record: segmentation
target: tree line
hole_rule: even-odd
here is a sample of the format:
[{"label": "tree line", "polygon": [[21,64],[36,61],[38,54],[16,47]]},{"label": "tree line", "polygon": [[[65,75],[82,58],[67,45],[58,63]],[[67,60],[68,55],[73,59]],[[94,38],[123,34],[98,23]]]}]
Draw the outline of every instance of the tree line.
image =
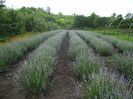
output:
[{"label": "tree line", "polygon": [[93,13],[89,16],[79,15],[73,14],[75,15],[63,15],[62,13],[56,14],[54,14],[50,12],[51,8],[49,7],[45,10],[41,8],[27,7],[23,7],[19,9],[8,8],[4,5],[5,1],[6,0],[0,0],[0,37],[2,37],[16,35],[27,32],[39,32],[48,31],[56,29],[79,29],[98,28],[105,28],[103,27],[117,28],[119,24],[120,23],[121,23],[120,28],[129,28],[129,27],[133,21],[133,14],[129,13],[124,17],[121,15],[112,14],[112,16],[108,17],[102,17]]},{"label": "tree line", "polygon": [[51,13],[50,11],[50,7],[46,7],[48,8],[45,10],[41,8],[27,7],[22,7],[21,9],[17,9],[7,8],[4,4],[5,1],[4,0],[0,0],[0,36],[8,36],[20,34],[26,32],[40,32],[47,31],[55,29],[67,28],[71,27],[72,21],[73,20],[71,16],[65,16],[61,14],[62,13],[56,15]]},{"label": "tree line", "polygon": [[92,13],[90,16],[78,15],[76,15],[74,19],[73,28],[81,29],[94,28],[102,28],[106,27],[113,28],[118,28],[119,25],[119,28],[129,28],[130,26],[133,22],[133,14],[131,13],[126,13],[128,14],[124,17],[120,14],[121,15],[116,15],[116,13],[113,13],[112,16],[108,17],[99,17],[101,16],[94,14],[96,13]]}]

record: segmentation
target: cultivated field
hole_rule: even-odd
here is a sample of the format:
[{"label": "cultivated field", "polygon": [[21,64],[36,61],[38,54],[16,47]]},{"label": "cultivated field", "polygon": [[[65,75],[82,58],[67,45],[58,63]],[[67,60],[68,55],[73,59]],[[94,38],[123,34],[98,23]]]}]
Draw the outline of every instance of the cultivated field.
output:
[{"label": "cultivated field", "polygon": [[32,37],[20,40],[14,40],[9,43],[4,44],[0,45],[0,99],[133,99],[133,54],[133,43],[128,42],[119,40],[115,38],[108,36],[91,32],[88,32],[80,30],[57,30],[46,33],[42,33],[38,35],[32,36]]}]

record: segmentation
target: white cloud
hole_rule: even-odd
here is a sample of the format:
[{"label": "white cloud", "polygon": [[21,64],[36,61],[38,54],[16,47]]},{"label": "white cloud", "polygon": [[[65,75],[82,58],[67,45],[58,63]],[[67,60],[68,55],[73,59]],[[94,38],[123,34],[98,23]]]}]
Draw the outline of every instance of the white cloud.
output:
[{"label": "white cloud", "polygon": [[93,12],[94,12],[99,15],[104,16],[109,16],[114,12],[116,12],[118,14],[122,14],[124,15],[129,12],[133,13],[132,10],[133,12],[133,0],[6,0],[6,4],[8,7],[21,8],[22,6],[26,6],[28,7],[32,6],[37,7],[41,7],[45,9],[48,6],[50,6],[53,13],[63,12],[61,13],[66,14],[71,14],[75,13],[80,14],[89,15]]}]

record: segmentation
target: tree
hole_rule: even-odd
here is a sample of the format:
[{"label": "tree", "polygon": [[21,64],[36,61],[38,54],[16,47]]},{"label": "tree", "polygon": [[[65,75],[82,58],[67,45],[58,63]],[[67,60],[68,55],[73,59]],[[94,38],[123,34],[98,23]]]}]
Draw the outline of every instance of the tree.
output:
[{"label": "tree", "polygon": [[6,6],[4,4],[5,2],[5,0],[0,0],[0,9]]},{"label": "tree", "polygon": [[117,28],[119,23],[121,22],[122,19],[123,21],[123,16],[120,14],[121,15],[117,15],[115,19],[116,19],[113,23],[113,25],[112,23],[113,28]]},{"label": "tree", "polygon": [[51,9],[49,6],[48,6],[46,9],[46,11],[49,15],[51,12],[50,13]]},{"label": "tree", "polygon": [[77,14],[75,13],[71,14],[75,17]]},{"label": "tree", "polygon": [[98,22],[99,16],[94,13],[93,13],[89,16],[91,24],[91,28],[95,28],[98,27]]},{"label": "tree", "polygon": [[113,13],[111,17],[114,18],[116,17],[116,13]]},{"label": "tree", "polygon": [[62,16],[63,15],[62,12],[59,12],[59,16]]},{"label": "tree", "polygon": [[75,28],[82,29],[86,27],[87,27],[87,18],[85,16],[81,15],[76,15],[78,16],[75,16],[73,27]]},{"label": "tree", "polygon": [[131,13],[127,13],[125,17],[125,21],[123,22],[126,23],[122,26],[125,28],[129,28],[129,27],[133,22],[133,14]]},{"label": "tree", "polygon": [[127,13],[125,17],[126,19],[130,19],[133,18],[133,14],[131,13]]}]

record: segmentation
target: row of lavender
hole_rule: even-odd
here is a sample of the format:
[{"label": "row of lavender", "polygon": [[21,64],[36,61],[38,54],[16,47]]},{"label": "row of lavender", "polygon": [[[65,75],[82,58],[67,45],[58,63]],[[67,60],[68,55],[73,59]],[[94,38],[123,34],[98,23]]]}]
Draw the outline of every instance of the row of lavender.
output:
[{"label": "row of lavender", "polygon": [[[80,80],[83,81],[82,89],[83,91],[83,97],[86,99],[129,99],[133,98],[132,87],[130,80],[127,80],[122,76],[115,73],[116,72],[111,72],[109,71],[104,67],[99,59],[99,55],[98,57],[97,54],[94,53],[96,52],[100,55],[104,56],[108,57],[106,56],[114,57],[113,51],[114,49],[112,44],[102,39],[97,37],[91,33],[86,33],[83,31],[72,31],[70,34],[71,39],[70,42],[71,43],[70,48],[70,56],[75,60],[74,63],[74,67],[77,74]],[[124,63],[122,59],[119,64]],[[112,58],[114,61],[118,61],[116,59]],[[124,50],[126,54],[127,53],[128,52]],[[128,65],[123,65],[126,66],[130,66]],[[125,55],[129,56],[127,54]],[[124,58],[123,54],[122,55]],[[118,67],[120,68],[119,65]],[[128,78],[130,79],[130,77]]]},{"label": "row of lavender", "polygon": [[49,32],[47,33],[43,33],[36,36],[33,36],[29,38],[17,41],[11,41],[11,42],[4,45],[0,45],[0,71],[7,70],[12,63],[13,63],[18,59],[24,56],[24,55],[27,51],[32,50],[35,48],[45,40],[49,37],[57,33],[58,32],[60,31],[58,30],[56,31]]}]

